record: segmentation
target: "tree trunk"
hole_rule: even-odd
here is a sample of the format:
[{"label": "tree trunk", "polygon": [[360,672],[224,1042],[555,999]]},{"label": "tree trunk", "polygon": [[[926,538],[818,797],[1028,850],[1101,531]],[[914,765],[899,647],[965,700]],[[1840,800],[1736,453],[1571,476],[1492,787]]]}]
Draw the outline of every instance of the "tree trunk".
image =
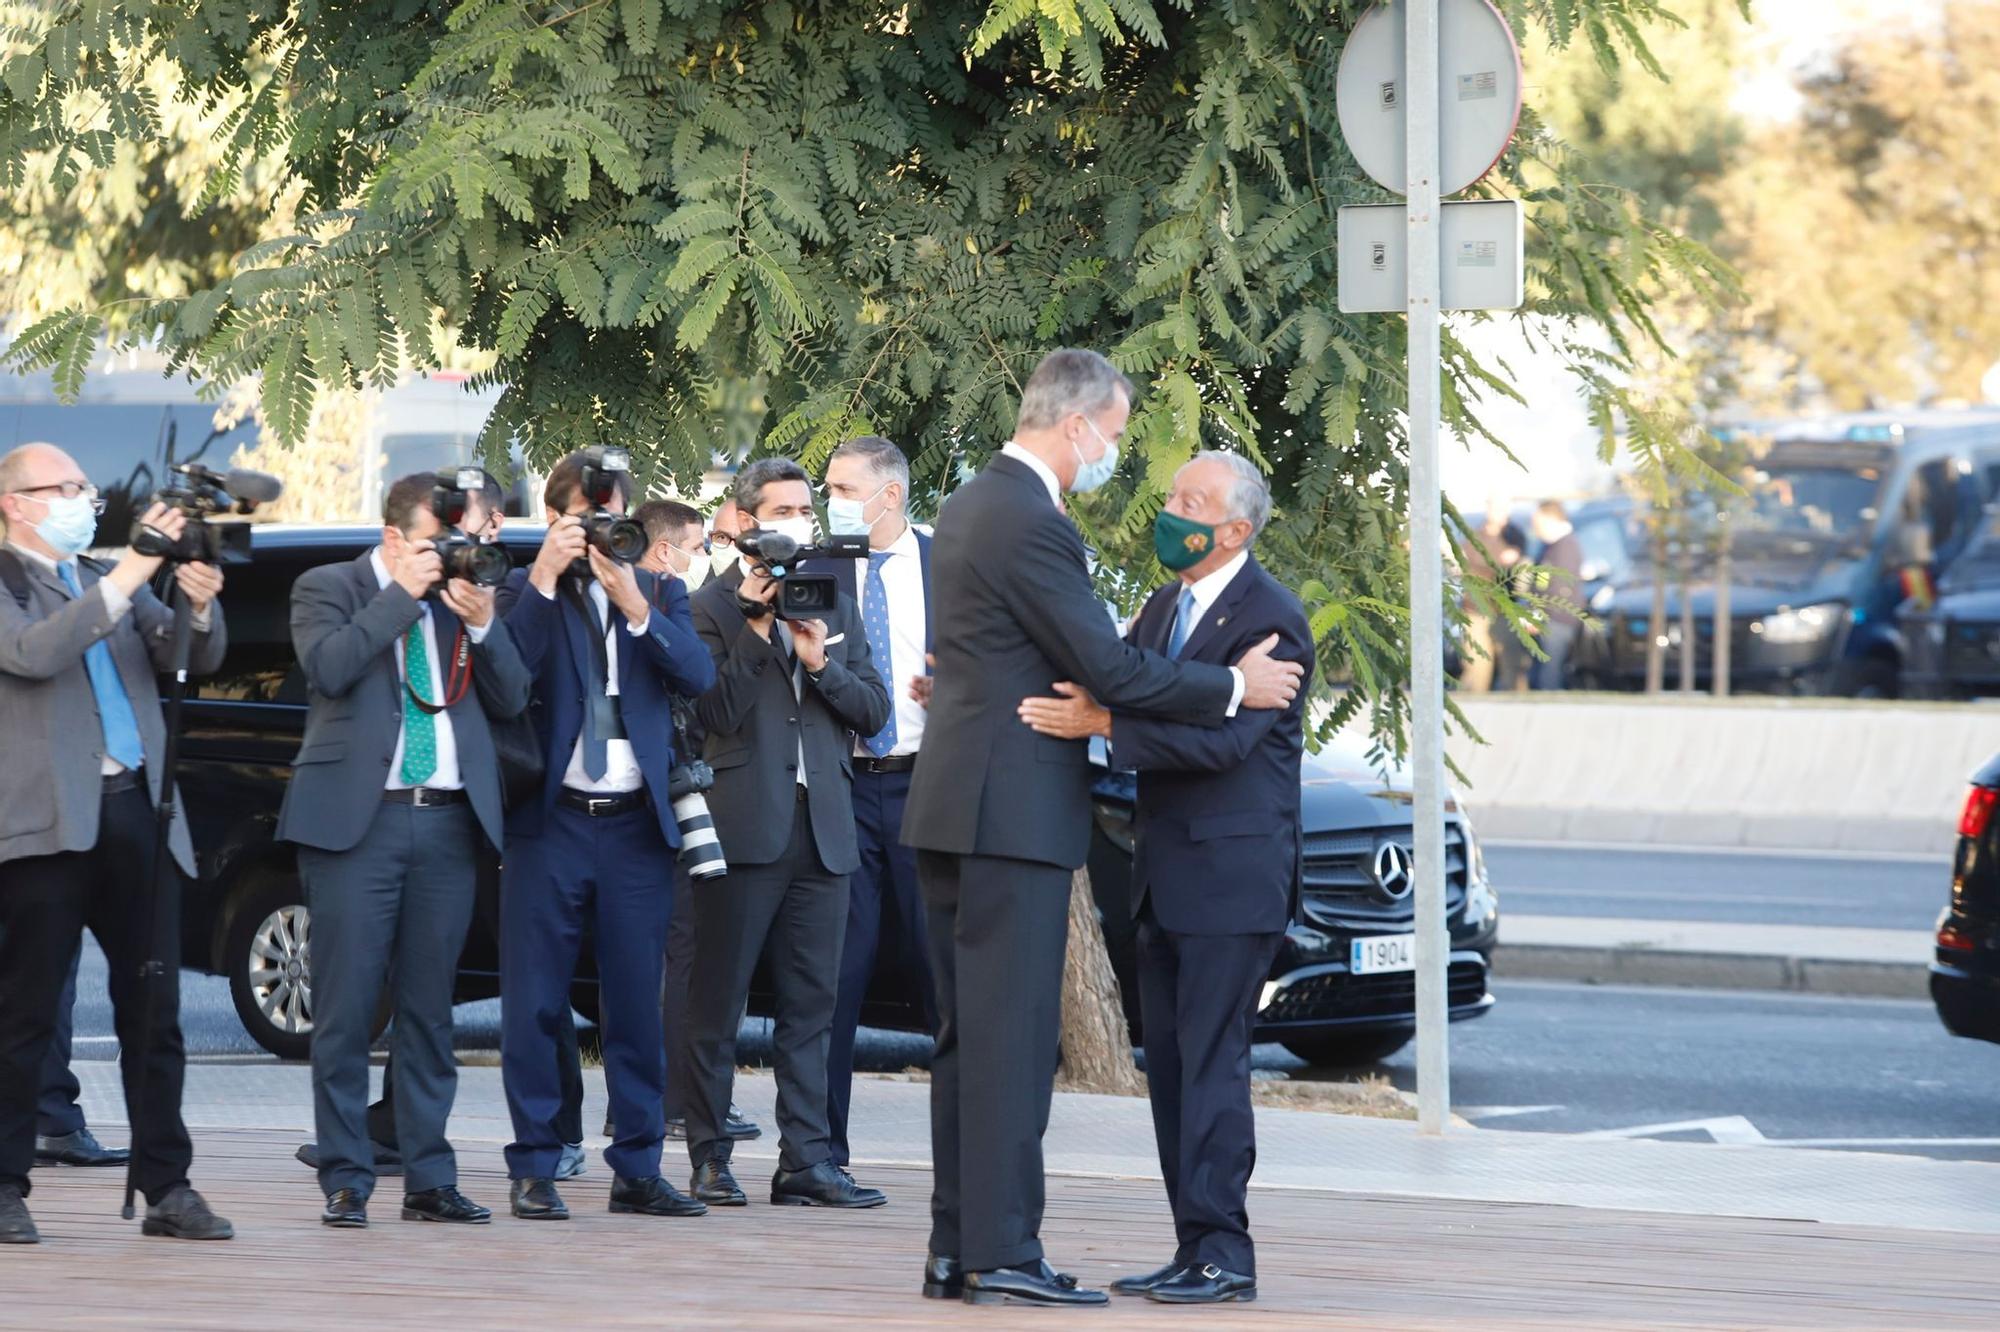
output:
[{"label": "tree trunk", "polygon": [[1714,606],[1712,615],[1714,628],[1713,659],[1713,692],[1718,698],[1730,695],[1730,683],[1733,619],[1731,599],[1732,559],[1732,536],[1725,512],[1721,524],[1714,582]]},{"label": "tree trunk", "polygon": [[1666,599],[1668,571],[1668,557],[1664,523],[1656,514],[1651,544],[1654,574],[1647,632],[1645,692],[1651,696],[1663,692],[1666,626]]},{"label": "tree trunk", "polygon": [[1096,910],[1087,869],[1079,869],[1073,876],[1069,908],[1069,932],[1063,972],[1061,1014],[1061,1081],[1067,1089],[1126,1095],[1144,1094],[1146,1084],[1134,1061],[1123,1002]]},{"label": "tree trunk", "polygon": [[1678,655],[1679,673],[1678,691],[1684,695],[1693,693],[1696,687],[1697,635],[1692,600],[1695,576],[1694,558],[1690,541],[1683,539],[1678,567],[1680,571],[1679,586],[1681,642]]}]

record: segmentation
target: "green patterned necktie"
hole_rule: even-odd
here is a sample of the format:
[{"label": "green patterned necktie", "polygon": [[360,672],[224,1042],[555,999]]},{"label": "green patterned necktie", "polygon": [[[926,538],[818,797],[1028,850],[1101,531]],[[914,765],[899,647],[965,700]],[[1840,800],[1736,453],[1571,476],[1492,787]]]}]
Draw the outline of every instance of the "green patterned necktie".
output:
[{"label": "green patterned necktie", "polygon": [[418,706],[412,693],[431,699],[432,676],[421,617],[409,627],[405,641],[405,671],[408,683],[403,698],[404,750],[400,773],[402,782],[409,786],[420,786],[435,773],[437,766],[437,742],[434,716]]}]

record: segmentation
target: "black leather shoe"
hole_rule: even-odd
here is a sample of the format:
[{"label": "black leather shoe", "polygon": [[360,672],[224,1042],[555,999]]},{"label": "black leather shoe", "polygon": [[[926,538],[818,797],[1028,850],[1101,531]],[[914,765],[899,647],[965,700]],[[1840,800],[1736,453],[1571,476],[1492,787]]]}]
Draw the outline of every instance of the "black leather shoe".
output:
[{"label": "black leather shoe", "polygon": [[609,1211],[613,1213],[635,1213],[655,1216],[690,1217],[705,1215],[709,1209],[705,1203],[680,1191],[658,1175],[643,1180],[634,1180],[614,1175],[610,1192]]},{"label": "black leather shoe", "polygon": [[130,1150],[105,1147],[85,1128],[66,1135],[36,1137],[35,1159],[38,1164],[56,1164],[81,1167],[113,1166],[127,1164]]},{"label": "black leather shoe", "polygon": [[747,1197],[735,1179],[726,1160],[712,1159],[699,1165],[693,1173],[689,1192],[697,1199],[706,1204],[720,1206],[747,1206]]},{"label": "black leather shoe", "polygon": [[26,1206],[20,1187],[11,1184],[0,1184],[0,1244],[39,1244],[39,1233]]},{"label": "black leather shoe", "polygon": [[1186,1269],[1173,1279],[1159,1284],[1146,1292],[1146,1298],[1156,1302],[1175,1304],[1205,1304],[1227,1302],[1249,1302],[1256,1298],[1257,1291],[1254,1277],[1227,1271],[1211,1264]]},{"label": "black leather shoe", "polygon": [[1185,1270],[1185,1266],[1177,1260],[1151,1272],[1117,1279],[1110,1284],[1110,1292],[1121,1295],[1142,1296],[1155,1287],[1176,1278]]},{"label": "black leather shoe", "polygon": [[365,1228],[369,1225],[366,1213],[366,1196],[351,1187],[336,1190],[328,1196],[321,1220],[323,1225],[336,1228]]},{"label": "black leather shoe", "polygon": [[886,1204],[886,1195],[879,1190],[859,1185],[847,1172],[827,1161],[803,1171],[787,1171],[781,1168],[773,1175],[771,1201],[773,1205],[814,1206],[847,1209],[872,1208]]},{"label": "black leather shoe", "polygon": [[1098,1306],[1108,1304],[1110,1299],[1104,1291],[1079,1288],[1076,1277],[1054,1271],[1045,1261],[1023,1268],[1005,1268],[984,1272],[965,1272],[961,1299],[968,1304],[1016,1303],[1045,1306]]},{"label": "black leather shoe", "polygon": [[142,1234],[193,1240],[227,1240],[233,1238],[233,1226],[225,1219],[214,1214],[200,1194],[186,1184],[175,1185],[157,1204],[147,1206],[142,1224]]},{"label": "black leather shoe", "polygon": [[762,1129],[757,1123],[744,1115],[738,1107],[732,1104],[727,1113],[724,1129],[725,1136],[733,1141],[753,1140],[761,1137]]},{"label": "black leather shoe", "polygon": [[960,1299],[963,1291],[963,1274],[958,1258],[931,1254],[927,1258],[922,1293],[925,1298],[936,1299]]},{"label": "black leather shoe", "polygon": [[488,1224],[491,1219],[491,1210],[469,1200],[454,1186],[445,1186],[420,1192],[408,1193],[404,1196],[401,1213],[402,1219],[463,1224]]},{"label": "black leather shoe", "polygon": [[516,1218],[529,1220],[570,1220],[570,1211],[556,1190],[552,1180],[543,1178],[513,1180],[510,1189],[511,1211]]},{"label": "black leather shoe", "polygon": [[[404,1172],[400,1157],[396,1150],[374,1142],[374,1172],[376,1176],[401,1176]],[[295,1158],[316,1172],[321,1167],[321,1158],[316,1142],[305,1143],[295,1151]]]}]

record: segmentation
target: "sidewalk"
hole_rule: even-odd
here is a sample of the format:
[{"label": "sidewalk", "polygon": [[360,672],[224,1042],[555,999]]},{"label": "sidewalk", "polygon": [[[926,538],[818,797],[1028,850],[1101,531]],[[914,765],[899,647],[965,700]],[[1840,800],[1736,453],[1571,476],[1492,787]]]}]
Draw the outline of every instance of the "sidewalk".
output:
[{"label": "sidewalk", "polygon": [[1930,931],[1509,914],[1503,916],[1495,966],[1499,975],[1535,979],[1806,992],[1861,997],[1928,998],[1928,966],[1935,948]]}]

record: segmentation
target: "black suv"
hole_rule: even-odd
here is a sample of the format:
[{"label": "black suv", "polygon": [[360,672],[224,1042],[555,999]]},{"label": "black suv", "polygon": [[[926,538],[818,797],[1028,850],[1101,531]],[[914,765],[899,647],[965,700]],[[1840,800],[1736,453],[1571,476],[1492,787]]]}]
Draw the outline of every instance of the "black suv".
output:
[{"label": "black suv", "polygon": [[[183,933],[185,965],[228,977],[238,1013],[257,1043],[286,1059],[306,1058],[311,1030],[310,925],[291,847],[272,840],[276,818],[304,725],[307,689],[289,637],[289,593],[296,576],[315,565],[356,558],[379,539],[376,527],[271,525],[252,527],[250,561],[230,568],[224,599],[231,647],[221,672],[191,684],[185,715],[181,783],[199,859],[199,878],[186,889]],[[1407,1042],[1414,1027],[1414,992],[1410,969],[1412,824],[1408,788],[1354,761],[1326,754],[1308,758],[1303,776],[1306,840],[1303,921],[1290,930],[1262,998],[1257,1039],[1279,1041],[1313,1063],[1354,1064],[1382,1057]],[[1450,1008],[1453,1018],[1478,1017],[1492,1004],[1487,982],[1498,911],[1470,825],[1455,807],[1447,816]],[[1130,895],[1133,782],[1131,775],[1106,772],[1097,785],[1090,870],[1128,1015],[1138,1015]],[[479,903],[456,981],[460,1002],[498,994],[497,925],[498,860],[482,866]],[[870,1026],[921,1030],[922,1008],[913,978],[884,967],[874,976],[862,1016]],[[585,948],[573,1002],[587,1018],[597,1012],[593,949]],[[530,560],[543,535],[540,527],[509,525],[501,539],[520,565]],[[751,1012],[771,1013],[774,995],[761,971],[753,984]]]},{"label": "black suv", "polygon": [[1941,1021],[1952,1034],[2000,1044],[2000,818],[1994,817],[2000,802],[2000,755],[1994,756],[1973,776],[1961,814],[1949,904],[1941,913],[1935,937],[1935,956],[1930,968],[1930,990]]}]

